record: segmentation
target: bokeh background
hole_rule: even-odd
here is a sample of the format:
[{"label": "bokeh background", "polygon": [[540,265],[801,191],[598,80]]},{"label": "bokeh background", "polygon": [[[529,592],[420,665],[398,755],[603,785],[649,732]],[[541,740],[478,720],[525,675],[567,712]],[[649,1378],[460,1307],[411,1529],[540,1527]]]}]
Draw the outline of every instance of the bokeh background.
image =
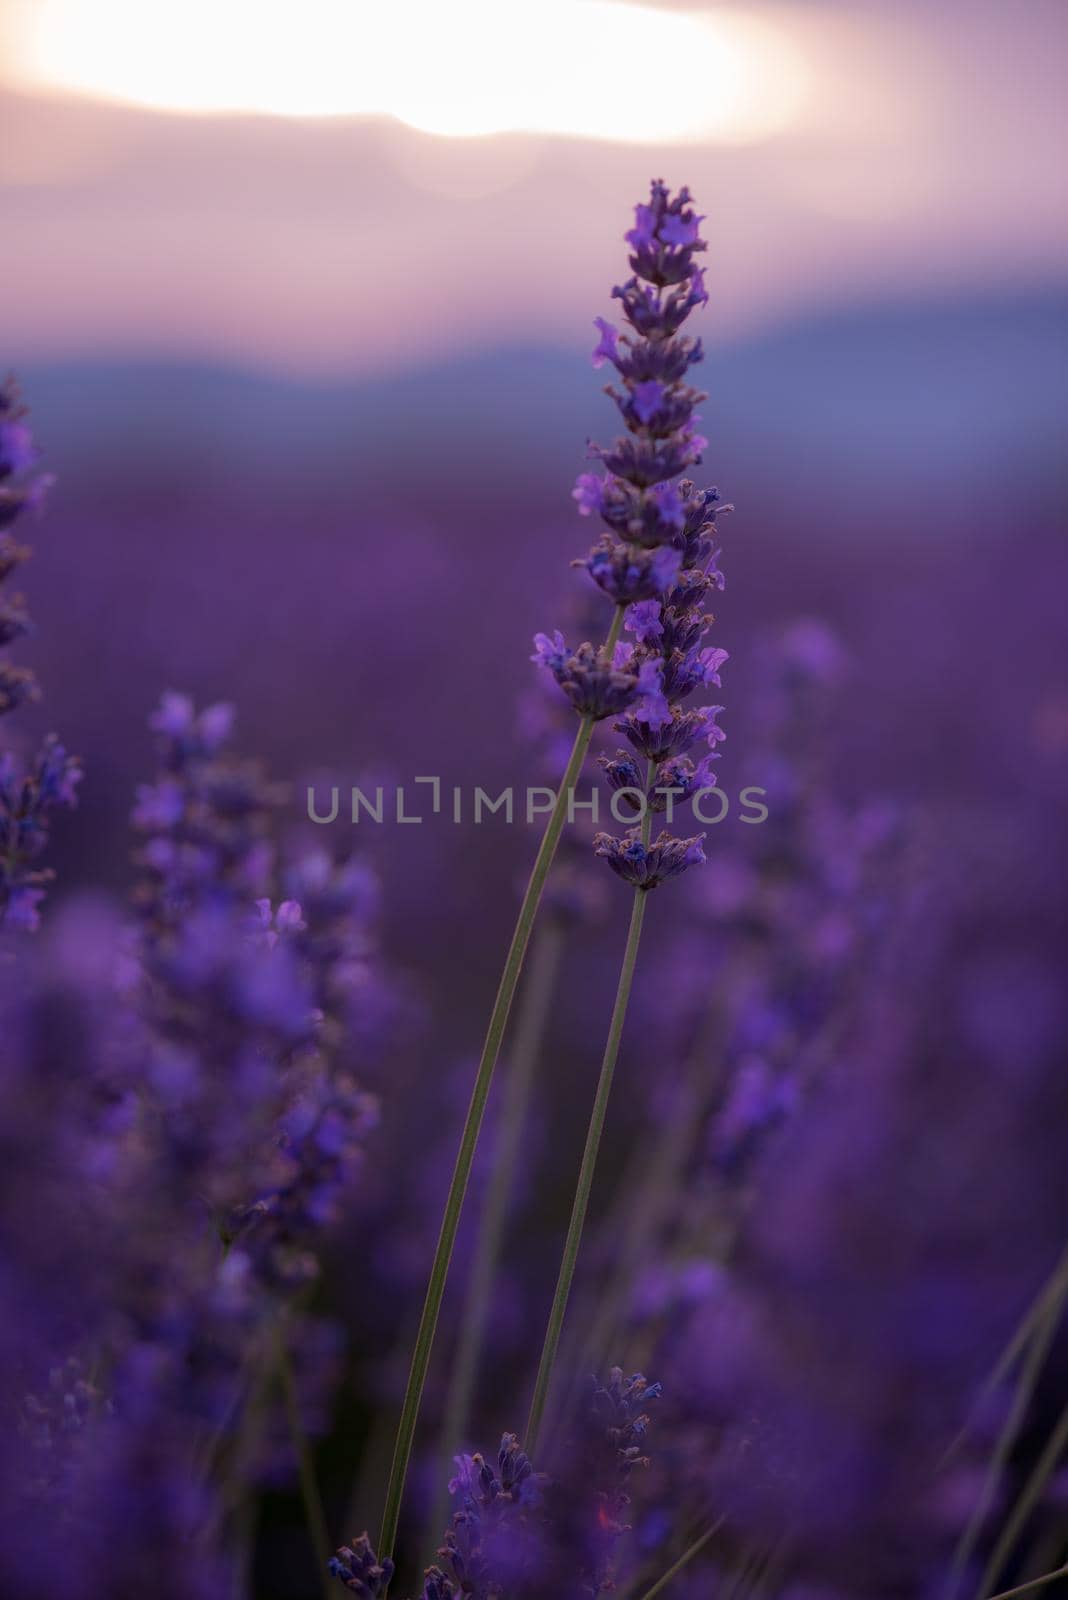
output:
[{"label": "bokeh background", "polygon": [[[145,719],[164,688],[237,701],[242,743],[297,786],[312,772],[373,781],[432,773],[468,786],[537,781],[516,708],[529,679],[529,636],[562,618],[588,536],[568,497],[589,436],[607,436],[612,420],[586,355],[624,266],[621,235],[651,176],[689,185],[708,221],[706,468],[731,502],[718,641],[731,648],[722,785],[734,790],[746,765],[746,707],[760,639],[802,615],[834,628],[851,663],[836,722],[835,784],[856,801],[892,794],[920,822],[936,897],[943,877],[968,890],[932,1011],[953,1059],[936,1095],[909,1080],[897,1135],[926,1171],[971,1112],[973,1133],[936,1194],[911,1187],[917,1232],[960,1206],[961,1234],[944,1247],[946,1273],[972,1272],[990,1315],[949,1351],[977,1374],[1054,1257],[1068,1219],[1062,1164],[1065,832],[1068,762],[1064,441],[1068,228],[1063,181],[1066,10],[1058,0],[829,0],[774,6],[566,4],[343,5],[2,0],[0,146],[5,221],[0,353],[20,377],[55,487],[27,577],[39,633],[25,651],[47,690],[38,718],[88,758],[81,809],[56,832],[57,895],[125,891],[131,794],[152,763]],[[422,1120],[445,1117],[445,1079],[475,1047],[531,841],[523,828],[438,825],[361,834],[383,877],[385,944],[421,998],[441,1071],[418,1080]],[[584,1107],[565,1087],[598,1044],[617,940],[600,932],[561,1007],[556,1049],[564,1131],[551,1158],[570,1171]],[[732,852],[729,822],[716,835],[709,873]],[[657,903],[651,926],[665,937],[678,909]]]},{"label": "bokeh background", "polygon": [[[3,0],[5,247],[0,346],[22,379],[57,486],[34,566],[35,663],[48,686],[48,715],[76,747],[110,752],[94,763],[63,879],[98,882],[122,871],[127,798],[144,761],[143,720],[163,686],[238,699],[246,736],[283,774],[385,766],[401,775],[463,767],[468,782],[514,770],[513,702],[528,673],[526,639],[559,615],[569,559],[587,542],[568,497],[587,439],[611,426],[585,353],[623,266],[619,237],[651,174],[690,184],[710,222],[706,467],[738,509],[731,527],[731,592],[721,622],[740,679],[754,628],[803,612],[840,624],[856,662],[848,724],[853,782],[888,781],[934,805],[963,794],[1001,819],[1054,755],[1068,712],[1060,603],[1066,222],[1060,162],[1065,16],[1059,4],[922,3],[723,8],[596,6],[458,6],[442,39],[427,7],[368,7],[263,5],[204,8]],[[430,951],[451,919],[485,915],[485,875],[456,872],[459,840],[427,829],[403,834]],[[307,107],[347,105],[352,115],[285,116],[302,85]],[[466,104],[491,132],[442,135]],[[413,80],[395,114],[358,114],[389,94]],[[551,131],[511,126],[532,106]],[[489,938],[467,954],[493,970]],[[245,97],[254,110],[196,109]],[[583,114],[594,136],[568,132]]]}]

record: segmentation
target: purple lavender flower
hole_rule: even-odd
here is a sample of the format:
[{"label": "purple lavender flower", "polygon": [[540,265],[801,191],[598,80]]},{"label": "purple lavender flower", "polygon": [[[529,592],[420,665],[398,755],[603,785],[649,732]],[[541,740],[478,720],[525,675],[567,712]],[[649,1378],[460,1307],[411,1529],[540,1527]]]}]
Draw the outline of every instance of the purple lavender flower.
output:
[{"label": "purple lavender flower", "polygon": [[596,835],[594,845],[595,853],[605,859],[618,876],[638,890],[648,891],[678,875],[691,865],[704,863],[703,834],[687,839],[679,839],[663,831],[648,847],[642,843],[640,830],[632,830],[622,839],[603,832]]},{"label": "purple lavender flower", "polygon": [[514,1434],[504,1434],[493,1467],[481,1454],[457,1456],[457,1472],[449,1487],[459,1504],[438,1554],[452,1573],[458,1592],[475,1600],[491,1600],[508,1593],[527,1594],[542,1559],[542,1484]]},{"label": "purple lavender flower", "polygon": [[[52,873],[36,865],[47,844],[52,812],[74,807],[81,767],[52,734],[29,764],[17,761],[10,752],[0,753],[0,926],[33,931],[39,926],[39,907]],[[48,480],[30,473],[38,455],[12,383],[0,386],[0,587],[31,552],[15,542],[6,530],[23,511],[40,503]],[[0,661],[0,716],[39,696],[34,673],[5,659]],[[22,596],[0,599],[0,651],[30,631],[31,625]]]},{"label": "purple lavender flower", "polygon": [[134,821],[149,835],[139,855],[145,873],[137,900],[143,913],[146,1016],[156,1046],[155,1092],[166,1095],[168,1150],[182,1181],[211,1203],[216,1225],[232,1253],[237,1245],[275,1289],[299,1283],[316,1270],[308,1244],[332,1220],[378,1110],[347,1060],[351,1006],[360,989],[367,957],[365,918],[374,896],[367,874],[354,862],[337,870],[318,848],[299,857],[287,870],[288,897],[275,901],[263,893],[273,873],[272,817],[279,795],[256,765],[235,759],[225,748],[233,717],[228,705],[198,713],[184,696],[167,695],[151,723],[159,736],[162,771],[157,783],[140,791]]},{"label": "purple lavender flower", "polygon": [[342,1546],[328,1564],[330,1573],[361,1600],[378,1600],[385,1594],[394,1572],[394,1563],[387,1558],[379,1561],[365,1532],[353,1539],[351,1546]]},{"label": "purple lavender flower", "polygon": [[609,448],[594,447],[593,453],[601,459],[614,477],[627,481],[639,491],[678,476],[690,465],[701,463],[701,453],[708,441],[694,430],[694,421],[690,417],[670,434],[661,436],[653,431],[650,424],[641,422],[634,413],[634,407],[624,407],[624,419],[647,431],[647,436],[622,436]]},{"label": "purple lavender flower", "polygon": [[[684,380],[701,355],[699,343],[678,333],[684,319],[706,297],[694,253],[706,249],[687,189],[673,197],[662,181],[653,182],[649,202],[638,206],[628,239],[635,278],[613,292],[622,302],[631,331],[621,334],[603,318],[596,321],[602,336],[594,353],[595,366],[611,361],[622,379],[623,389],[608,388],[629,431],[608,448],[593,447],[608,469],[604,477],[584,473],[574,492],[581,512],[600,515],[622,547],[614,547],[611,535],[596,546],[584,565],[626,610],[624,624],[636,641],[627,665],[640,672],[651,665],[657,672],[656,694],[629,706],[616,727],[655,769],[672,762],[670,772],[643,772],[630,756],[601,761],[612,788],[638,791],[655,810],[694,796],[708,774],[707,761],[679,765],[702,739],[713,748],[724,737],[715,720],[719,707],[684,710],[681,703],[696,691],[721,684],[720,672],[729,652],[704,641],[712,617],[703,608],[709,592],[723,587],[713,535],[720,498],[716,489],[698,490],[691,480],[673,481],[700,458],[706,442],[697,432],[694,408],[704,397]],[[661,839],[651,847],[631,838],[612,847],[599,835],[597,850],[622,877],[640,887],[651,887],[703,857],[699,841]],[[655,568],[649,550],[670,549],[679,562]],[[657,788],[677,791],[671,796],[653,794]]]},{"label": "purple lavender flower", "polygon": [[611,652],[596,649],[586,641],[570,652],[561,633],[557,631],[551,636],[536,634],[533,661],[549,670],[578,714],[602,720],[633,706],[642,707],[646,717],[655,720],[660,699],[661,676],[657,662],[637,658],[632,647],[620,641]]},{"label": "purple lavender flower", "polygon": [[256,924],[255,902],[268,890],[275,855],[269,838],[271,813],[279,797],[257,766],[224,754],[233,721],[233,708],[220,702],[198,714],[187,696],[167,692],[149,722],[158,739],[160,770],[155,783],[139,787],[132,821],[146,839],[137,857],[143,875],[135,899],[145,921],[148,942],[165,950],[170,933],[180,936],[187,917],[197,908],[240,907],[251,928]]},{"label": "purple lavender flower", "polygon": [[644,802],[654,813],[673,812],[675,804],[684,803],[700,792],[716,786],[712,763],[719,758],[713,752],[696,764],[687,756],[673,756],[657,765],[653,783],[647,793],[645,769],[629,751],[617,750],[614,757],[600,756],[598,761],[611,788],[626,798],[622,801],[635,814],[640,814]]},{"label": "purple lavender flower", "polygon": [[669,295],[662,295],[658,289],[642,283],[635,277],[613,290],[613,296],[621,301],[625,317],[635,332],[643,337],[673,337],[693,310],[707,303],[708,296],[704,286],[702,269],[693,266],[685,284],[675,287]]},{"label": "purple lavender flower", "polygon": [[[26,420],[26,408],[20,401],[14,382],[9,378],[0,387],[0,530],[6,529],[25,512],[39,507],[52,480],[47,475],[31,472],[38,459],[38,452]],[[0,582],[4,576],[3,567],[5,561],[16,562],[24,557],[4,533],[0,539]]]},{"label": "purple lavender flower", "polygon": [[660,1386],[613,1368],[604,1383],[592,1379],[586,1398],[572,1416],[554,1473],[536,1473],[514,1434],[504,1434],[494,1463],[479,1455],[461,1455],[449,1490],[459,1501],[439,1553],[448,1575],[435,1568],[428,1573],[426,1595],[477,1600],[538,1600],[546,1594],[592,1598],[614,1589],[616,1549],[627,1527],[624,1519],[629,1500],[628,1481],[635,1469],[649,1465],[642,1448],[649,1421],[644,1407],[660,1395]]},{"label": "purple lavender flower", "polygon": [[611,1368],[605,1383],[593,1379],[590,1409],[598,1431],[603,1428],[604,1447],[614,1454],[615,1471],[625,1480],[634,1467],[649,1465],[640,1448],[647,1431],[649,1419],[643,1408],[660,1397],[663,1391],[660,1383],[650,1383],[640,1372],[626,1379],[621,1368]]},{"label": "purple lavender flower", "polygon": [[505,1433],[493,1462],[479,1454],[458,1456],[450,1490],[458,1503],[439,1553],[443,1567],[428,1570],[423,1600],[538,1600],[547,1595],[596,1597],[614,1588],[616,1549],[625,1531],[631,1473],[649,1464],[642,1449],[649,1422],[645,1407],[660,1396],[660,1386],[613,1368],[604,1382],[593,1379],[570,1417],[553,1473],[536,1472],[514,1434]]},{"label": "purple lavender flower", "polygon": [[214,1497],[194,1461],[202,1415],[191,1411],[190,1330],[208,1309],[196,1286],[215,1271],[219,1252],[199,1227],[188,1196],[176,1212],[156,1161],[153,1131],[124,1095],[125,1053],[141,1035],[112,978],[118,935],[107,916],[70,910],[37,940],[12,952],[18,981],[0,991],[0,1120],[5,1128],[3,1213],[11,1218],[0,1244],[4,1292],[19,1304],[19,1317],[1,1338],[4,1374],[20,1402],[17,1428],[7,1429],[0,1460],[0,1591],[29,1596],[40,1594],[41,1548],[57,1537],[77,1553],[78,1592],[89,1600],[108,1600],[141,1592],[147,1561],[161,1563],[154,1586],[162,1596],[216,1600],[233,1591],[208,1530]]},{"label": "purple lavender flower", "polygon": [[648,760],[657,763],[685,754],[703,740],[713,748],[726,737],[714,719],[724,708],[718,705],[685,711],[676,705],[670,708],[667,718],[659,714],[654,720],[638,712],[615,724],[615,730],[624,733],[635,749]]},{"label": "purple lavender flower", "polygon": [[645,548],[671,545],[684,533],[686,510],[680,495],[680,487],[670,483],[657,483],[642,492],[625,480],[609,478],[593,473],[583,473],[578,479],[572,494],[581,515],[599,514],[615,535],[626,543]]},{"label": "purple lavender flower", "polygon": [[573,565],[585,567],[598,587],[618,604],[631,605],[635,602],[651,603],[673,583],[681,565],[681,553],[672,548],[662,547],[651,550],[618,543],[606,534],[583,561],[576,561]]},{"label": "purple lavender flower", "polygon": [[722,501],[717,487],[698,489],[691,480],[682,480],[676,488],[681,504],[679,545],[683,553],[683,565],[686,570],[698,569],[708,572],[717,588],[722,590],[725,585],[722,575],[715,566],[714,536],[716,532],[716,518],[720,513],[733,510],[733,506]]},{"label": "purple lavender flower", "polygon": [[[628,1529],[626,1518],[631,1501],[629,1483],[632,1473],[649,1465],[643,1448],[650,1420],[645,1407],[659,1398],[662,1386],[650,1383],[639,1373],[627,1378],[619,1367],[612,1367],[605,1379],[591,1378],[569,1417],[544,1495],[553,1553],[554,1571],[562,1593],[595,1597],[615,1589],[618,1577],[617,1564],[619,1543]],[[558,1592],[547,1585],[537,1593]]]},{"label": "purple lavender flower", "polygon": [[631,331],[622,335],[604,317],[595,319],[601,336],[592,356],[595,367],[611,361],[622,380],[622,389],[608,387],[628,431],[608,447],[592,446],[590,452],[605,462],[606,475],[583,473],[573,493],[582,515],[599,514],[610,530],[583,563],[596,583],[620,606],[654,600],[675,583],[681,564],[694,565],[701,556],[697,528],[712,529],[715,500],[709,495],[692,504],[693,486],[671,482],[699,459],[706,442],[696,431],[694,407],[705,397],[685,383],[685,376],[701,354],[699,341],[677,336],[684,319],[705,297],[693,254],[707,248],[699,236],[699,222],[684,188],[674,199],[659,179],[652,184],[649,203],[637,206],[635,226],[627,235],[635,278],[612,293],[622,300]]},{"label": "purple lavender flower", "polygon": [[[352,1017],[374,956],[366,923],[374,904],[373,884],[355,862],[337,866],[317,852],[300,852],[286,868],[283,894],[275,881],[271,835],[277,790],[225,748],[233,716],[224,706],[198,714],[187,698],[170,695],[152,720],[160,741],[161,772],[138,800],[141,923],[127,952],[121,980],[97,981],[116,1010],[100,1057],[81,1047],[72,1073],[66,1034],[55,1037],[64,1074],[38,1068],[13,1086],[28,1115],[42,1102],[41,1126],[19,1130],[35,1172],[22,1159],[18,1187],[34,1206],[33,1263],[65,1315],[49,1314],[41,1342],[58,1377],[34,1374],[11,1479],[27,1484],[37,1509],[23,1520],[61,1530],[80,1551],[79,1592],[94,1600],[141,1591],[148,1545],[168,1567],[158,1592],[210,1600],[235,1590],[218,1545],[219,1474],[224,1467],[232,1485],[261,1482],[273,1418],[250,1430],[246,1422],[282,1312],[297,1374],[315,1353],[316,1382],[326,1373],[318,1324],[296,1314],[294,1295],[317,1272],[316,1245],[337,1208],[376,1108],[356,1079]],[[0,1070],[21,1064],[21,1040],[4,1017]],[[40,788],[60,793],[70,774],[57,757],[45,767]],[[47,1034],[36,1015],[24,1027],[27,1050]],[[20,1266],[19,1248],[3,1251],[9,1276]],[[91,1263],[85,1282],[67,1264]],[[89,1355],[99,1379],[81,1379]]]},{"label": "purple lavender flower", "polygon": [[674,198],[661,180],[652,183],[650,202],[635,207],[635,226],[624,236],[632,248],[630,265],[638,276],[660,286],[679,283],[692,278],[694,270],[693,254],[708,248],[699,236],[699,225],[705,219],[695,213],[688,189],[684,186]]},{"label": "purple lavender flower", "polygon": [[48,842],[51,814],[58,809],[68,809],[76,805],[76,790],[82,776],[80,761],[68,754],[55,736],[49,736],[27,772],[20,770],[11,754],[0,754],[0,924],[32,930],[39,925],[38,908],[52,873],[35,865]]}]

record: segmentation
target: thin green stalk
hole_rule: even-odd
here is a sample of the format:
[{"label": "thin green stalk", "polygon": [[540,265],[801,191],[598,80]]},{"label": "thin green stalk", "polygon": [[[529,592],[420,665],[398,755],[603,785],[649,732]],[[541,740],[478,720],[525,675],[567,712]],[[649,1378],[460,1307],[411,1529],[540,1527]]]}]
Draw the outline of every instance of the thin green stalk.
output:
[{"label": "thin green stalk", "polygon": [[1019,1378],[1011,1406],[992,1453],[977,1502],[955,1552],[951,1576],[951,1594],[956,1594],[963,1574],[976,1547],[1003,1473],[1021,1428],[1051,1346],[1061,1314],[1061,1302],[1055,1298],[1047,1306],[1033,1333],[1033,1340]]},{"label": "thin green stalk", "polygon": [[984,1381],[972,1406],[969,1418],[948,1446],[939,1461],[939,1470],[945,1467],[961,1447],[971,1431],[975,1412],[979,1409],[981,1402],[999,1387],[1029,1343],[1037,1327],[1042,1323],[1053,1306],[1062,1306],[1068,1295],[1068,1248],[1066,1248],[1015,1329],[992,1370]]},{"label": "thin green stalk", "polygon": [[448,1474],[444,1466],[453,1451],[464,1447],[495,1279],[508,1214],[513,1181],[529,1105],[534,1074],[541,1052],[566,935],[558,918],[543,924],[533,943],[521,998],[506,1085],[499,1137],[494,1153],[493,1169],[480,1220],[478,1238],[461,1316],[459,1341],[451,1370],[441,1432],[441,1446],[435,1496],[429,1527],[432,1538],[439,1539],[449,1509]]},{"label": "thin green stalk", "polygon": [[1040,1497],[1050,1477],[1068,1446],[1068,1405],[1062,1411],[1052,1432],[1032,1472],[1018,1498],[1000,1534],[982,1577],[975,1600],[983,1600],[998,1578],[1010,1555],[1017,1540]]},{"label": "thin green stalk", "polygon": [[259,1500],[251,1495],[247,1495],[242,1498],[237,1512],[233,1543],[234,1550],[232,1580],[232,1590],[233,1600],[246,1600],[249,1592],[252,1558],[259,1518]]},{"label": "thin green stalk", "polygon": [[723,1593],[723,1600],[744,1600],[745,1590],[750,1587],[753,1579],[759,1571],[763,1557],[761,1550],[750,1548],[743,1551],[738,1561],[727,1578],[727,1585]]},{"label": "thin green stalk", "polygon": [[[622,1221],[613,1219],[620,1239],[607,1284],[598,1286],[592,1309],[576,1345],[587,1359],[608,1348],[614,1339],[623,1298],[631,1283],[634,1264],[645,1258],[648,1248],[660,1229],[677,1194],[672,1182],[684,1171],[690,1155],[700,1139],[703,1124],[695,1111],[699,1089],[709,1092],[708,1058],[719,1059],[718,1039],[723,1033],[721,1004],[711,1004],[683,1070],[683,1090],[688,1102],[687,1115],[676,1109],[663,1125],[649,1152],[646,1139],[637,1146],[616,1188],[626,1206]],[[730,978],[721,987],[727,996],[734,991]]]},{"label": "thin green stalk", "polygon": [[639,1600],[654,1600],[667,1586],[691,1561],[697,1557],[723,1525],[725,1518],[720,1517],[697,1539],[689,1547],[667,1571],[641,1596]]},{"label": "thin green stalk", "polygon": [[281,1332],[277,1340],[276,1363],[281,1382],[292,1443],[298,1462],[303,1506],[315,1553],[320,1586],[325,1600],[332,1600],[334,1592],[328,1571],[328,1564],[332,1551],[324,1512],[316,1478],[312,1456],[300,1416],[298,1395],[291,1360]]},{"label": "thin green stalk", "polygon": [[[462,1208],[496,1062],[545,882],[554,858],[567,811],[568,799],[586,756],[595,723],[586,716],[580,722],[574,745],[524,894],[490,1019],[446,1201],[416,1339],[399,1423],[378,1546],[379,1559],[393,1556],[403,1493],[430,1356]],[[612,650],[622,629],[622,609],[617,606],[605,647]]]},{"label": "thin green stalk", "polygon": [[992,1597],[992,1600],[1015,1600],[1016,1597],[1032,1593],[1059,1578],[1068,1576],[1068,1563],[1057,1569],[1009,1590]]},{"label": "thin green stalk", "polygon": [[[559,1272],[541,1354],[525,1436],[525,1449],[532,1455],[536,1450],[569,1296],[578,1256],[634,974],[649,891],[634,889],[630,924],[607,1038]],[[651,807],[647,804],[642,823],[642,841],[647,847],[651,832]],[[646,788],[652,789],[652,762]]]}]

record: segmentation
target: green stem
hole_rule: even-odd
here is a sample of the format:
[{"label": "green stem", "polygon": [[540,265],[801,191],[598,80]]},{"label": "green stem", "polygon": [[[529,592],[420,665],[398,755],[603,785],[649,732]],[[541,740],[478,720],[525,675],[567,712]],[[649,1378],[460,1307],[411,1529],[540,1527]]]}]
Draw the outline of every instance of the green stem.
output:
[{"label": "green stem", "polygon": [[641,1596],[641,1600],[651,1600],[662,1592],[673,1579],[701,1552],[723,1525],[725,1518],[720,1517],[696,1540],[688,1548],[670,1568]]},{"label": "green stem", "polygon": [[1068,1446],[1068,1405],[1062,1411],[1053,1430],[999,1537],[982,1577],[975,1600],[983,1600],[1000,1575],[1022,1530],[1040,1498],[1048,1480]]},{"label": "green stem", "polygon": [[247,1495],[242,1498],[238,1508],[234,1537],[233,1582],[232,1588],[233,1600],[247,1600],[250,1583],[250,1572],[259,1514],[259,1501],[252,1496]]},{"label": "green stem", "polygon": [[[629,929],[618,984],[558,1277],[543,1344],[524,1441],[526,1451],[535,1454],[580,1246],[632,984],[649,891],[634,889]],[[642,823],[642,843],[648,845],[651,832],[651,807],[647,804]],[[653,767],[651,762],[646,788],[651,790]]]},{"label": "green stem", "polygon": [[964,1573],[976,1548],[1000,1482],[1023,1424],[1041,1373],[1046,1363],[1061,1315],[1062,1303],[1055,1298],[1048,1303],[1033,1333],[1032,1342],[1020,1375],[1010,1408],[991,1455],[978,1499],[956,1549],[951,1574],[951,1595],[957,1593]]},{"label": "green stem", "polygon": [[433,1539],[439,1539],[448,1511],[448,1472],[443,1468],[451,1452],[465,1447],[477,1369],[481,1357],[492,1294],[508,1213],[513,1180],[528,1109],[535,1068],[540,1056],[565,940],[564,927],[556,919],[548,921],[539,931],[533,943],[518,1016],[500,1130],[460,1324],[460,1337],[452,1366],[441,1432],[441,1448],[434,1505],[429,1526]]},{"label": "green stem", "polygon": [[[393,1555],[403,1493],[428,1366],[460,1216],[494,1070],[544,885],[554,858],[568,808],[568,798],[581,769],[593,732],[594,722],[588,715],[581,720],[570,757],[524,894],[490,1019],[444,1210],[416,1339],[399,1423],[387,1491],[378,1548],[379,1559]],[[623,609],[617,606],[605,647],[612,650],[622,628]]]},{"label": "green stem", "polygon": [[942,1470],[959,1450],[971,1432],[975,1414],[980,1408],[980,1404],[1002,1384],[1016,1362],[1026,1349],[1037,1329],[1044,1322],[1052,1305],[1062,1305],[1068,1294],[1068,1247],[1062,1253],[1056,1265],[1032,1301],[1027,1311],[1015,1329],[993,1369],[984,1381],[973,1404],[969,1418],[942,1455],[938,1464],[938,1470]]},{"label": "green stem", "polygon": [[332,1551],[323,1507],[316,1479],[313,1460],[300,1417],[298,1395],[291,1361],[281,1330],[277,1339],[276,1362],[282,1388],[292,1443],[298,1461],[302,1498],[305,1515],[315,1552],[320,1586],[325,1600],[332,1600],[334,1592],[328,1573],[328,1564]]},{"label": "green stem", "polygon": [[[618,1249],[614,1253],[607,1283],[599,1286],[578,1347],[587,1358],[607,1348],[615,1337],[620,1312],[636,1263],[644,1259],[678,1199],[677,1181],[700,1139],[704,1124],[698,1113],[699,1090],[707,1097],[715,1080],[715,1069],[709,1068],[709,1058],[720,1060],[719,1038],[724,1031],[722,1005],[713,1001],[684,1066],[682,1090],[686,1108],[672,1110],[649,1151],[647,1137],[640,1140],[617,1186],[623,1208]],[[729,976],[722,986],[723,995],[733,994],[733,986]]]},{"label": "green stem", "polygon": [[1068,1576],[1068,1563],[1042,1576],[994,1596],[992,1600],[1015,1600],[1016,1597],[1031,1593],[1061,1577]]}]

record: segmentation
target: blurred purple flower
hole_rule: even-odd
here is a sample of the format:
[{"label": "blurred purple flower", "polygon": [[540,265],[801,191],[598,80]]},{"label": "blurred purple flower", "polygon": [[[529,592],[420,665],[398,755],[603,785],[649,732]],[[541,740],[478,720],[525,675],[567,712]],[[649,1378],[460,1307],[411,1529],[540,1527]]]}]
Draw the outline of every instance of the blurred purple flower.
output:
[{"label": "blurred purple flower", "polygon": [[[0,752],[0,926],[31,932],[39,927],[39,908],[52,873],[36,864],[47,845],[52,811],[74,807],[81,767],[52,734],[30,762],[18,761],[11,752]],[[0,386],[0,586],[31,553],[16,543],[6,529],[28,508],[39,504],[48,480],[26,476],[38,455],[12,382]],[[32,671],[0,659],[0,715],[13,711],[24,702],[38,697],[39,691]],[[0,601],[0,651],[32,629],[21,595]]]}]

